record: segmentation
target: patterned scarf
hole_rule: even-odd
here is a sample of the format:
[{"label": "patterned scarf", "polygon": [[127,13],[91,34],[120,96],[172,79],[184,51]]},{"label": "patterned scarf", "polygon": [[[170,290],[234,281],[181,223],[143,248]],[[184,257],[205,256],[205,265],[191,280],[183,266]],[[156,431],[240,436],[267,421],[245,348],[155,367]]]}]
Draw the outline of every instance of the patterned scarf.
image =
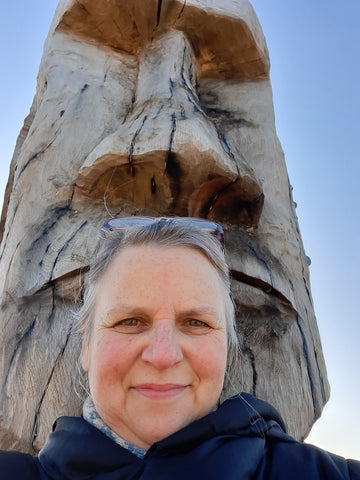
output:
[{"label": "patterned scarf", "polygon": [[121,446],[126,449],[140,458],[143,458],[147,452],[140,448],[128,442],[122,438],[118,435],[105,424],[98,413],[93,402],[92,398],[89,396],[85,401],[83,407],[83,418],[92,425],[98,429],[108,437]]}]

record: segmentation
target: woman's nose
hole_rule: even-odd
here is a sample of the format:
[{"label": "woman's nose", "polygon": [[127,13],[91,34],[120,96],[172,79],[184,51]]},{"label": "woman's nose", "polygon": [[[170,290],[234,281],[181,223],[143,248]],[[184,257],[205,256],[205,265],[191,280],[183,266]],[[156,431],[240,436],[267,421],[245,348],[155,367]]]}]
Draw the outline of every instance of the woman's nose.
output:
[{"label": "woman's nose", "polygon": [[161,320],[152,330],[150,333],[148,343],[144,349],[142,355],[142,359],[146,362],[152,364],[157,369],[161,370],[170,368],[175,365],[183,359],[183,353],[176,336],[175,328],[171,321],[167,320]]}]

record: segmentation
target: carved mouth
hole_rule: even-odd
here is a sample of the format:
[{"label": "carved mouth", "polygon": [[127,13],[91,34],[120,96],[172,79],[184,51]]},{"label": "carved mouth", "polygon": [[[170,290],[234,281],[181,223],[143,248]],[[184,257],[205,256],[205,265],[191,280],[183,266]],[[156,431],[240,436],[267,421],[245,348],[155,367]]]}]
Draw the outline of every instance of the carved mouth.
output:
[{"label": "carved mouth", "polygon": [[297,313],[290,300],[278,290],[271,285],[257,277],[254,277],[243,272],[231,270],[232,282],[232,290],[234,301],[236,308],[236,315],[238,327],[238,331],[242,333],[244,342],[256,342],[256,338],[260,333],[270,340],[272,337],[282,337],[296,320]]}]

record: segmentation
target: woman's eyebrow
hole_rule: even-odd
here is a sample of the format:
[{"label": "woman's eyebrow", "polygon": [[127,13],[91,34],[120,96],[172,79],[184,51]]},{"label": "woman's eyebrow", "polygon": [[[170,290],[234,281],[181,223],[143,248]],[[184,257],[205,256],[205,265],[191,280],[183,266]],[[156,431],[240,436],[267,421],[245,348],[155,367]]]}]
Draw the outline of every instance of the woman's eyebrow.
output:
[{"label": "woman's eyebrow", "polygon": [[206,306],[198,306],[200,307],[195,307],[180,311],[180,316],[183,317],[204,316],[215,318],[217,318],[219,314],[217,310],[213,308]]},{"label": "woman's eyebrow", "polygon": [[118,306],[111,309],[106,312],[106,317],[110,317],[115,316],[120,314],[122,315],[126,314],[127,315],[131,314],[132,315],[138,315],[146,313],[146,309],[138,306],[136,306],[130,304],[122,303],[118,305]]},{"label": "woman's eyebrow", "polygon": [[[123,303],[106,312],[106,317],[113,317],[117,315],[149,315],[149,312],[146,308],[132,305],[130,304]],[[201,306],[197,307],[186,308],[181,310],[176,313],[176,317],[182,317],[205,316],[215,318],[219,315],[217,310],[213,308],[206,306]]]}]

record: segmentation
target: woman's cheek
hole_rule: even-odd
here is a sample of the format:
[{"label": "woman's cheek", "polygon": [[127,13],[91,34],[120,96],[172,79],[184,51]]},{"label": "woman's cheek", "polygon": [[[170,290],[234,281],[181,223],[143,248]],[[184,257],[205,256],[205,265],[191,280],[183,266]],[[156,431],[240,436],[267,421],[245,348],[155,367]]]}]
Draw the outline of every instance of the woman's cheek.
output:
[{"label": "woman's cheek", "polygon": [[210,376],[214,376],[214,372],[218,372],[218,376],[223,376],[225,373],[227,357],[227,344],[226,333],[220,332],[212,338],[207,338],[200,342],[194,345],[193,350],[194,359],[196,359],[196,363],[202,371]]}]

